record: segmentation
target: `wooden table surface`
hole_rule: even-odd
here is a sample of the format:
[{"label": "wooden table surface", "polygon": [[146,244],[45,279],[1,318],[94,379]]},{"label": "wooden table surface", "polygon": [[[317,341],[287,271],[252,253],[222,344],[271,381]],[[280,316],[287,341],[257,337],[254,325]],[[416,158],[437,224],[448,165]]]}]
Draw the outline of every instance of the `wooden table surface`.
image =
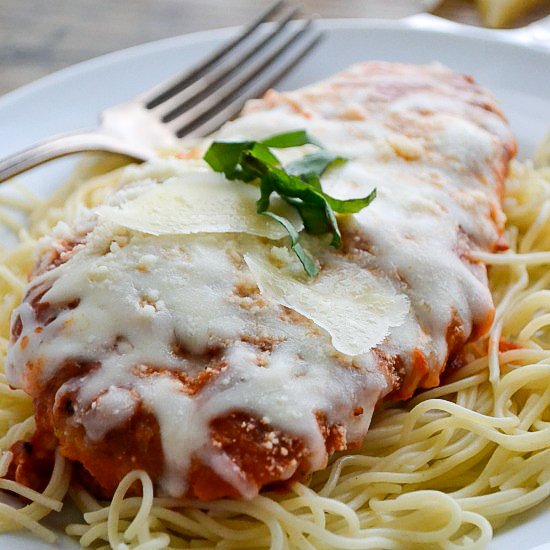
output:
[{"label": "wooden table surface", "polygon": [[[242,24],[250,20],[273,0],[0,0],[0,95],[58,69],[112,51],[141,43],[200,30]],[[425,11],[427,6],[437,3],[427,0],[296,0],[306,13],[316,13],[323,17],[370,17],[399,18]],[[481,23],[473,2],[465,0],[444,0],[433,13],[453,20],[476,25]],[[550,0],[526,18],[515,22],[516,27],[550,14]]]}]

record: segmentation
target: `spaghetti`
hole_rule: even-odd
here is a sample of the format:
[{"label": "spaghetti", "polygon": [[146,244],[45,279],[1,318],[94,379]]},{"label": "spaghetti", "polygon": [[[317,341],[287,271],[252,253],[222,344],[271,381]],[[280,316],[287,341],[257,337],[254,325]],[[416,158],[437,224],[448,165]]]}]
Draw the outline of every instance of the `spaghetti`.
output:
[{"label": "spaghetti", "polygon": [[[60,510],[67,495],[84,515],[81,523],[68,525],[65,530],[85,547],[154,549],[159,548],[384,548],[483,548],[506,519],[536,505],[550,496],[550,271],[550,169],[515,162],[507,184],[505,202],[509,251],[502,254],[479,254],[479,259],[492,265],[489,278],[497,312],[490,335],[466,348],[466,365],[449,371],[442,386],[423,392],[406,403],[386,405],[377,412],[360,450],[336,457],[328,468],[312,475],[307,483],[294,483],[288,493],[264,493],[251,501],[222,500],[203,502],[154,497],[152,481],[145,472],[133,471],[123,479],[110,503],[100,502],[71,480],[71,465],[58,454],[50,482],[42,494],[9,480],[0,480],[0,488],[25,498],[29,503],[19,508],[0,503],[0,530],[28,529],[50,543],[56,536],[38,522],[53,510]],[[48,201],[42,201],[20,187],[16,198],[0,197],[2,224],[18,232],[19,246],[0,251],[0,361],[4,361],[9,335],[9,316],[21,299],[37,240],[60,220],[71,221],[83,207],[98,205],[117,184],[119,171],[96,175],[117,167],[113,158],[89,161],[69,183]],[[16,441],[30,437],[34,428],[32,400],[22,391],[10,389],[2,373],[0,377],[0,476],[6,473],[11,456],[7,450]],[[29,214],[29,230],[22,228],[7,208]],[[134,482],[141,484],[143,497],[125,497]]]}]

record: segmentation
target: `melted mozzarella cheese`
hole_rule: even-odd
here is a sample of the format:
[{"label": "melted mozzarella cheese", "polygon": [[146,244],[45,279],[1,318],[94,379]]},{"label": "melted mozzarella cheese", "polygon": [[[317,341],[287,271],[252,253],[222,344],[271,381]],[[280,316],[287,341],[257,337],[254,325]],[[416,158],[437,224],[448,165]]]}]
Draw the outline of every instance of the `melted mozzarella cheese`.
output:
[{"label": "melted mozzarella cheese", "polygon": [[[43,361],[42,380],[52,378],[66,357],[77,357],[81,361],[100,361],[102,367],[79,379],[75,421],[81,422],[92,441],[124,422],[134,405],[131,395],[113,388],[131,388],[159,421],[167,466],[161,483],[162,493],[176,496],[186,493],[186,473],[194,456],[213,466],[220,475],[246,496],[252,497],[257,488],[247,485],[209,440],[209,422],[234,410],[248,411],[279,428],[304,439],[311,450],[311,467],[322,468],[326,462],[326,452],[315,413],[324,411],[330,423],[338,420],[334,403],[344,403],[351,390],[367,412],[388,386],[384,375],[376,374],[373,356],[346,362],[331,344],[330,335],[306,319],[299,323],[252,292],[256,284],[243,260],[243,252],[263,245],[254,237],[221,235],[167,236],[156,237],[131,232],[103,222],[89,234],[87,245],[66,263],[35,278],[36,288],[51,287],[42,300],[54,304],[80,299],[78,307],[63,311],[23,348],[14,345],[9,352],[8,374],[14,383],[23,383],[15,366],[39,358]],[[178,379],[164,375],[141,377],[139,367],[143,365],[184,372],[194,377],[210,365],[200,356],[213,347],[221,346],[226,367],[196,396],[187,395]],[[17,308],[25,329],[23,335],[32,333],[36,320],[28,302]],[[370,412],[350,424],[349,432],[352,436],[367,428]],[[260,351],[251,341],[262,338],[275,343],[270,354]],[[185,347],[187,358],[174,353],[174,343]],[[333,380],[335,370],[339,372],[338,380]]]},{"label": "melted mozzarella cheese", "polygon": [[[165,464],[160,493],[177,496],[185,493],[190,462],[197,457],[248,498],[257,491],[209,438],[212,420],[243,410],[306,442],[312,471],[326,464],[327,453],[316,415],[321,412],[330,424],[343,426],[348,441],[359,441],[366,432],[375,403],[393,387],[380,363],[380,355],[400,357],[405,374],[415,367],[411,358],[417,349],[426,359],[428,369],[438,374],[448,357],[447,330],[457,318],[466,340],[473,326],[484,322],[492,310],[491,296],[481,275],[460,254],[463,236],[468,234],[468,245],[486,249],[499,237],[492,215],[499,212],[497,186],[490,160],[499,153],[495,135],[508,135],[499,117],[462,99],[445,81],[451,75],[443,69],[423,69],[419,76],[408,70],[414,90],[427,83],[432,88],[389,103],[384,94],[404,85],[400,69],[383,77],[363,77],[359,66],[337,77],[338,87],[320,83],[295,93],[268,96],[263,102],[253,102],[241,117],[225,125],[217,136],[226,139],[257,139],[302,127],[322,141],[327,148],[348,158],[348,162],[332,171],[322,180],[325,191],[340,198],[358,197],[378,188],[377,200],[359,214],[340,219],[345,249],[320,248],[315,238],[304,239],[326,268],[315,281],[304,281],[285,251],[280,227],[254,213],[255,190],[206,171],[201,163],[172,159],[126,169],[121,181],[124,185],[97,214],[81,221],[90,233],[67,262],[33,278],[31,296],[48,288],[41,300],[59,307],[58,316],[41,330],[28,299],[16,311],[24,330],[10,349],[6,368],[10,384],[25,387],[26,364],[39,364],[43,383],[56,374],[66,358],[102,363],[78,383],[78,419],[93,441],[131,416],[136,396],[159,421]],[[181,381],[169,372],[182,372],[192,378],[215,369],[211,380],[195,394],[183,390]],[[311,150],[307,147],[276,151],[284,162]],[[62,224],[44,248],[71,236]],[[428,104],[441,105],[444,112],[424,115]],[[219,350],[218,364],[209,363],[208,350]],[[144,377],[141,367],[167,370]],[[76,308],[62,307],[78,299]],[[267,350],[254,342],[269,342]],[[357,406],[366,413],[354,416]],[[223,206],[231,204],[231,217]]]}]

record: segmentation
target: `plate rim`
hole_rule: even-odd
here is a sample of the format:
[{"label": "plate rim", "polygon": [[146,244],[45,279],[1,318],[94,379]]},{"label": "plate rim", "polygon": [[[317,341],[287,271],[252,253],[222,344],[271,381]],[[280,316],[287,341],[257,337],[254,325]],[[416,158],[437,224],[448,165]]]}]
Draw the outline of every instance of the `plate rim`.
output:
[{"label": "plate rim", "polygon": [[[0,112],[8,110],[21,101],[28,101],[28,97],[41,92],[51,86],[64,86],[68,80],[80,77],[79,75],[108,65],[112,65],[149,54],[158,55],[173,48],[188,47],[197,41],[222,40],[237,32],[243,26],[231,26],[188,33],[142,43],[88,59],[53,72],[0,96]],[[350,18],[333,18],[321,19],[316,23],[323,29],[330,30],[355,29],[375,29],[397,31],[413,31],[424,34],[453,36],[459,39],[470,39],[496,44],[502,44],[536,56],[542,55],[544,59],[550,58],[550,48],[537,47],[527,39],[522,29],[512,30],[494,30],[462,24],[426,14],[419,14],[400,19]],[[497,536],[507,530],[500,527],[490,544],[495,544]],[[1,533],[0,538],[6,535],[19,535],[22,531],[7,533]],[[535,509],[537,514],[544,514],[540,503]],[[542,505],[546,510],[550,505],[550,500]]]},{"label": "plate rim", "polygon": [[[518,29],[490,29],[456,22],[426,13],[420,13],[399,19],[377,18],[335,18],[317,19],[316,24],[323,30],[330,31],[348,28],[357,29],[375,29],[404,30],[433,33],[439,35],[449,35],[509,45],[532,53],[550,57],[550,44],[539,44],[528,39],[525,27]],[[145,42],[96,56],[76,63],[47,74],[6,93],[0,96],[0,111],[10,107],[10,104],[18,101],[51,85],[101,66],[113,64],[125,59],[138,57],[146,53],[152,53],[198,41],[211,40],[221,40],[239,31],[244,25],[239,25],[198,31]]]}]

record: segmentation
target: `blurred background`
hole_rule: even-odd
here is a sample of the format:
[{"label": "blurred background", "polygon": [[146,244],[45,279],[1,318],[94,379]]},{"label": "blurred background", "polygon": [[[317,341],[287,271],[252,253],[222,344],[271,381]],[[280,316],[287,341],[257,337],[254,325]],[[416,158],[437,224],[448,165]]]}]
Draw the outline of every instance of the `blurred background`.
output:
[{"label": "blurred background", "polygon": [[[102,54],[141,43],[191,32],[246,23],[261,11],[262,7],[270,4],[273,0],[0,0],[0,95],[56,70]],[[550,14],[550,0],[305,0],[296,1],[308,14],[316,13],[325,18],[369,17],[376,18],[399,18],[427,11],[439,16],[467,24],[500,27],[520,27]]]}]

